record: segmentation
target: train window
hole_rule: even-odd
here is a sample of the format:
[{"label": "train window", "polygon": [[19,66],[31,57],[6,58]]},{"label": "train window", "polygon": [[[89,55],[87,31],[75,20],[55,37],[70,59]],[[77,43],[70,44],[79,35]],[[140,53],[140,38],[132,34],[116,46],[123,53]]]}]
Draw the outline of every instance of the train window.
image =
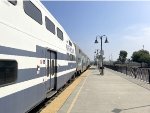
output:
[{"label": "train window", "polygon": [[57,33],[58,39],[59,37],[62,41],[63,39],[63,33],[57,26]]},{"label": "train window", "polygon": [[16,61],[2,60],[0,62],[0,86],[6,85],[11,83],[15,82],[17,78],[17,74],[18,66]]},{"label": "train window", "polygon": [[7,1],[14,5],[17,5],[17,0],[9,0]]},{"label": "train window", "polygon": [[48,17],[45,17],[45,21],[47,30],[48,30],[52,33],[55,34],[55,27],[54,23],[50,20],[49,21]]},{"label": "train window", "polygon": [[72,54],[70,54],[70,61],[72,61]]},{"label": "train window", "polygon": [[69,45],[72,46],[71,40],[70,42],[69,40]]},{"label": "train window", "polygon": [[47,60],[47,76],[49,76],[50,71],[50,67],[49,60]]},{"label": "train window", "polygon": [[81,50],[79,48],[79,53],[81,53]]},{"label": "train window", "polygon": [[52,68],[52,75],[54,75],[55,71],[54,59],[53,61],[52,59],[52,66],[51,64]]},{"label": "train window", "polygon": [[73,54],[73,59],[75,62],[76,58]]},{"label": "train window", "polygon": [[42,14],[40,10],[30,1],[23,1],[24,10],[26,14],[37,22],[42,25]]},{"label": "train window", "polygon": [[70,55],[70,61],[75,61],[75,56],[71,54]]},{"label": "train window", "polygon": [[78,58],[78,62],[81,62],[81,58]]},{"label": "train window", "polygon": [[68,52],[67,55],[67,60],[70,60],[70,57]]},{"label": "train window", "polygon": [[72,55],[72,61],[74,61],[74,55]]},{"label": "train window", "polygon": [[74,61],[74,55],[72,55],[72,61]]}]

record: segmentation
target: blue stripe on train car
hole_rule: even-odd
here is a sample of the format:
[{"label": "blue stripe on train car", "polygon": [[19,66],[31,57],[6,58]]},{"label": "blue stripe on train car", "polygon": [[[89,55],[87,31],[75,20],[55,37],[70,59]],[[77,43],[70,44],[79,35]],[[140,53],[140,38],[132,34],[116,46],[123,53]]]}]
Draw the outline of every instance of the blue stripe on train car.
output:
[{"label": "blue stripe on train car", "polygon": [[[1,97],[0,106],[1,104],[0,108],[0,112],[3,113],[25,113],[23,112],[27,111],[31,109],[31,106],[35,105],[35,103],[39,103],[40,102],[44,99],[46,98],[46,92],[47,92],[45,88],[45,84],[43,83],[41,83],[37,85],[15,93],[2,98]],[[73,71],[57,78],[57,89],[61,88],[72,76],[72,74],[75,72]],[[9,109],[8,107],[9,105]]]}]

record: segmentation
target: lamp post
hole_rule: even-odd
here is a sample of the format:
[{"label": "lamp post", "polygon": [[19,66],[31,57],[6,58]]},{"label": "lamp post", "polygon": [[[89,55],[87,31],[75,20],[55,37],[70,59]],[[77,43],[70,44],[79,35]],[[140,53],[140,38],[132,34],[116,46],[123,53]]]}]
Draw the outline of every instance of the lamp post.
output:
[{"label": "lamp post", "polygon": [[102,40],[104,36],[106,39],[105,38],[105,43],[109,43],[107,39],[107,37],[106,35],[102,35],[102,36],[97,35],[96,38],[95,43],[98,43],[98,40],[96,39],[100,38],[101,42],[101,47],[100,51],[101,59],[101,70],[102,70],[100,74],[103,75],[104,73],[103,68],[104,70],[103,63],[103,56],[104,52],[102,48]]},{"label": "lamp post", "polygon": [[98,49],[96,49],[94,53],[95,53],[95,63],[98,67]]},{"label": "lamp post", "polygon": [[94,56],[94,65],[97,65],[96,60],[96,51],[95,49]]}]

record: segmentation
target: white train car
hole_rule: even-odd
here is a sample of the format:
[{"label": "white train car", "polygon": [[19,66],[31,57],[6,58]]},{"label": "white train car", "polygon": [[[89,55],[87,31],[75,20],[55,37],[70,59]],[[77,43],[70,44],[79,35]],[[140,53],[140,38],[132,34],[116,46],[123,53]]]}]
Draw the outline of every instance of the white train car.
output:
[{"label": "white train car", "polygon": [[85,71],[90,65],[90,60],[87,56],[86,54],[85,56],[85,52],[84,54],[80,47],[76,44],[74,43],[76,55],[76,61],[77,65],[76,66],[76,70],[77,74],[79,74]]},{"label": "white train car", "polygon": [[51,95],[52,92],[55,92],[65,84],[72,76],[76,72],[75,48],[73,43],[61,25],[57,21],[48,11],[42,4],[40,1],[36,1],[34,0],[30,1],[16,0],[12,1],[8,0],[0,0],[0,113],[23,113],[27,112],[46,98]]}]

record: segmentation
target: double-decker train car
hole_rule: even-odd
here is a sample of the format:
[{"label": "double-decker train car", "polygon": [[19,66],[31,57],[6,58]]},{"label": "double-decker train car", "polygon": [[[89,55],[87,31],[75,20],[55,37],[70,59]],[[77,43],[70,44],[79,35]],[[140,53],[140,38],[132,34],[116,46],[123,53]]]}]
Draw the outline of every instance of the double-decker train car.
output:
[{"label": "double-decker train car", "polygon": [[79,74],[86,70],[90,65],[90,60],[87,56],[80,48],[77,44],[74,43],[75,47],[76,57],[76,64],[77,62],[76,66],[76,70],[77,74]]},{"label": "double-decker train car", "polygon": [[90,67],[90,60],[87,55],[85,59],[86,59],[86,64],[85,62],[86,68],[86,69]]},{"label": "double-decker train car", "polygon": [[[63,86],[73,77],[76,72],[76,57],[76,53],[75,46],[63,28],[51,14],[42,4],[40,1],[34,0],[30,1],[16,0],[11,1],[9,0],[1,0],[0,3],[0,65],[0,113],[23,113],[27,112],[37,105],[46,98],[51,97],[55,93]],[[86,60],[85,55],[81,62],[84,64]],[[85,68],[81,70],[84,71],[87,65],[86,63]],[[81,66],[84,67],[84,65]]]}]

